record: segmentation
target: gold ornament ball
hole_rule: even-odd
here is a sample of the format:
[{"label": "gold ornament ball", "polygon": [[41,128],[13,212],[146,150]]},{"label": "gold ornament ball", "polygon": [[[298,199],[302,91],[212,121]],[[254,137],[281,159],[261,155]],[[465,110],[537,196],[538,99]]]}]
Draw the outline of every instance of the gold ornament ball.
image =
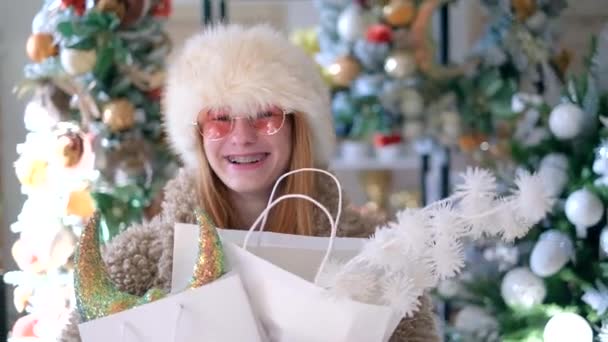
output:
[{"label": "gold ornament ball", "polygon": [[328,72],[333,85],[344,87],[348,87],[361,71],[361,67],[359,63],[352,57],[348,56],[339,57],[339,58],[328,67]]},{"label": "gold ornament ball", "polygon": [[383,13],[385,21],[391,25],[396,26],[405,26],[411,23],[415,16],[416,12],[416,6],[413,1],[409,0],[393,0],[383,7]]},{"label": "gold ornament ball", "polygon": [[390,55],[386,60],[384,66],[386,73],[395,78],[405,78],[413,75],[417,70],[416,60],[413,55],[405,51],[400,51]]},{"label": "gold ornament ball", "polygon": [[109,128],[113,132],[119,132],[133,127],[135,123],[135,107],[131,102],[125,99],[119,99],[111,102],[104,106],[103,113],[103,121]]},{"label": "gold ornament ball", "polygon": [[82,137],[76,133],[70,132],[58,136],[56,144],[56,148],[57,154],[61,161],[63,166],[68,167],[72,167],[78,164],[83,154],[84,145]]},{"label": "gold ornament ball", "polygon": [[30,36],[27,41],[26,46],[26,51],[30,59],[35,62],[39,63],[50,57],[54,56],[58,53],[52,34],[46,33],[35,33]]}]

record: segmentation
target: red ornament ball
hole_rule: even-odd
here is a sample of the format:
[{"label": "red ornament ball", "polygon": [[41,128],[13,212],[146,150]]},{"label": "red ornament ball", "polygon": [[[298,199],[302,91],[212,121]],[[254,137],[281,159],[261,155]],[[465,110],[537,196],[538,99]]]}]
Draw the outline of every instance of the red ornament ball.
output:
[{"label": "red ornament ball", "polygon": [[378,43],[389,43],[392,39],[392,29],[388,25],[382,24],[374,24],[369,27],[366,33],[366,37],[369,42]]}]

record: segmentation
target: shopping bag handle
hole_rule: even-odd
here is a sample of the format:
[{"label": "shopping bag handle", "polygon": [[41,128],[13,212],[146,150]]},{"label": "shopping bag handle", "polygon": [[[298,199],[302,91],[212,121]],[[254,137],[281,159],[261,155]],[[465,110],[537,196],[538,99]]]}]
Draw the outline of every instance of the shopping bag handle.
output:
[{"label": "shopping bag handle", "polygon": [[[338,206],[336,215],[335,222],[336,227],[338,227],[342,209],[342,188],[340,183],[338,179],[331,173],[325,170],[316,168],[302,168],[294,170],[285,173],[280,176],[275,183],[268,201],[267,206],[271,203],[274,197],[276,191],[280,182],[285,178],[290,175],[297,173],[304,172],[316,172],[324,174],[332,178],[336,185],[338,192]],[[268,215],[268,211],[264,214],[264,218],[260,226],[260,231],[263,231],[267,220]]]},{"label": "shopping bag handle", "polygon": [[330,236],[328,248],[324,257],[315,276],[314,281],[316,284],[318,278],[326,264],[333,248],[333,245],[337,229],[335,222],[328,209],[318,201],[306,195],[300,194],[288,194],[279,197],[270,203],[258,217],[251,227],[247,234],[243,243],[242,248],[246,250],[250,238],[252,233],[270,209],[271,209],[281,201],[285,199],[296,198],[307,200],[311,202],[324,212],[331,224],[331,236]]}]

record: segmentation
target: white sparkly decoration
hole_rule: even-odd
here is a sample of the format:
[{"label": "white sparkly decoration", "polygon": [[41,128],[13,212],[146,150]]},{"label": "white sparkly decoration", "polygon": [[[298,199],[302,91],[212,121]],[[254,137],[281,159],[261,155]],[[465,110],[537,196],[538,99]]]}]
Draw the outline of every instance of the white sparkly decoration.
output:
[{"label": "white sparkly decoration", "polygon": [[553,275],[559,271],[574,255],[574,246],[569,236],[562,232],[555,230],[550,230],[541,234],[532,251],[530,258],[530,268],[535,274],[541,277],[548,277]]},{"label": "white sparkly decoration", "polygon": [[[360,253],[346,263],[339,272],[331,271],[335,276],[320,278],[329,292],[336,297],[347,297],[378,305],[387,305],[395,308],[407,318],[418,309],[420,295],[462,272],[465,260],[462,240],[484,235],[479,231],[487,231],[506,239],[522,236],[545,215],[552,200],[542,189],[542,182],[538,175],[521,174],[516,181],[517,188],[509,196],[501,197],[497,194],[495,175],[485,170],[469,169],[463,175],[463,181],[452,196],[419,209],[406,209],[396,214],[396,220],[376,229],[375,233],[364,245]],[[508,288],[508,299],[516,295],[523,304],[541,302],[545,294],[544,283],[527,269],[524,279],[514,278],[517,282]],[[483,223],[493,226],[488,228]]]},{"label": "white sparkly decoration", "polygon": [[563,313],[559,313],[552,317],[545,326],[543,336],[544,342],[570,342],[574,341],[579,342],[593,342],[593,332],[591,327],[587,321],[584,318],[577,314],[568,312]]},{"label": "white sparkly decoration", "polygon": [[552,153],[547,155],[541,160],[539,168],[539,173],[549,194],[553,196],[558,196],[562,193],[566,186],[568,181],[568,159],[564,154],[558,153]]},{"label": "white sparkly decoration", "polygon": [[565,205],[565,212],[568,219],[576,227],[577,237],[582,238],[586,238],[588,228],[598,223],[603,216],[604,206],[600,199],[592,192],[586,189],[580,189],[570,194],[567,199]]},{"label": "white sparkly decoration", "polygon": [[349,6],[343,11],[338,19],[337,28],[338,33],[343,40],[349,42],[353,42],[362,37],[366,31],[369,25],[373,22],[373,18],[362,9],[359,5],[354,4]]},{"label": "white sparkly decoration", "polygon": [[510,270],[504,277],[501,286],[501,294],[506,303],[513,308],[521,308],[528,309],[534,306],[542,303],[546,295],[546,288],[543,280],[534,274],[526,267],[520,267]]},{"label": "white sparkly decoration", "polygon": [[591,307],[600,316],[604,315],[608,309],[608,289],[605,284],[598,280],[597,279],[596,284],[596,288],[588,288],[585,292],[581,299]]},{"label": "white sparkly decoration", "polygon": [[549,117],[549,127],[554,136],[561,140],[565,140],[574,138],[580,134],[584,126],[585,114],[581,108],[576,105],[568,103],[561,104],[554,108]]},{"label": "white sparkly decoration", "polygon": [[92,71],[95,66],[96,62],[97,55],[95,50],[84,50],[70,49],[66,48],[61,50],[60,56],[61,64],[65,71],[69,74],[73,76],[84,74]]}]

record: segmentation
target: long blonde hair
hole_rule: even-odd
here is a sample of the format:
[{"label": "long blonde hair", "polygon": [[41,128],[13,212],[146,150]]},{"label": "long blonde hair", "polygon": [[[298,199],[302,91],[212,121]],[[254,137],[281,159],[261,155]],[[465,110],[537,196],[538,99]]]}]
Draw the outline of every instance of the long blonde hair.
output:
[{"label": "long blonde hair", "polygon": [[[200,140],[198,157],[201,167],[197,175],[198,192],[200,205],[212,218],[218,227],[231,228],[236,228],[237,220],[228,199],[228,189],[212,170],[206,158],[202,144],[202,137],[197,134]],[[313,207],[310,203],[300,199],[287,199],[276,205],[270,212],[265,230],[274,232],[303,235],[313,235]],[[300,114],[295,112],[292,116],[292,148],[288,171],[303,168],[309,168],[314,166],[312,135],[307,120]],[[316,198],[317,188],[315,182],[315,174],[308,172],[302,172],[289,176],[284,179],[275,198],[283,194],[292,193],[303,194]]]}]

